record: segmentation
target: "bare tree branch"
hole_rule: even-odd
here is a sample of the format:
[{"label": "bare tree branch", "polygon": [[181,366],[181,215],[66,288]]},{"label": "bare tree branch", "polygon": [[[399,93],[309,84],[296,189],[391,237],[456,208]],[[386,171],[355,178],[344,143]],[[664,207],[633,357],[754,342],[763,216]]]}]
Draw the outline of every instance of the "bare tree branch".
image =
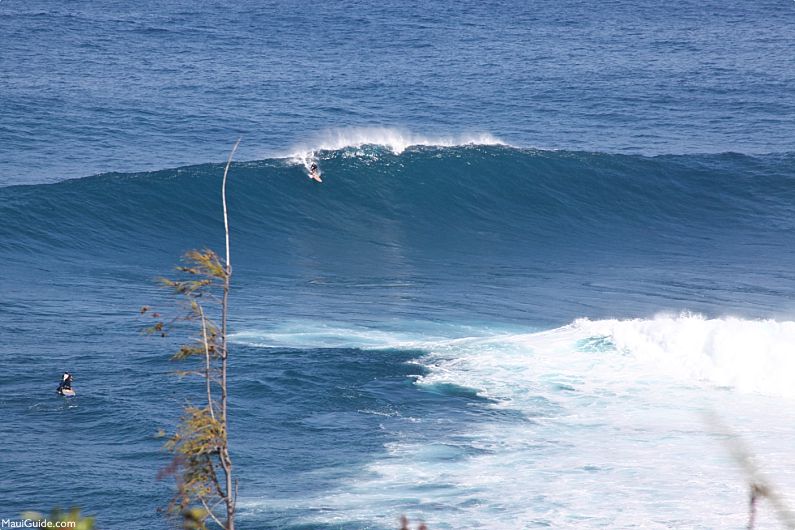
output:
[{"label": "bare tree branch", "polygon": [[225,271],[223,287],[223,297],[221,307],[221,367],[221,421],[224,426],[226,443],[221,449],[220,460],[225,473],[227,501],[227,530],[234,530],[234,518],[235,506],[232,497],[233,480],[232,475],[232,465],[228,450],[228,432],[227,409],[228,394],[227,379],[227,370],[228,348],[227,341],[228,319],[228,298],[232,273],[230,249],[230,242],[226,196],[226,187],[228,170],[231,164],[232,158],[240,142],[239,138],[230,152],[224,172],[222,187],[222,197],[224,218],[226,250]]},{"label": "bare tree branch", "polygon": [[223,211],[226,239],[226,264],[227,274],[231,274],[230,248],[228,218],[226,196],[226,186],[228,171],[232,161],[233,156],[237,149],[241,140],[239,137],[229,155],[224,171],[222,186],[222,195]]},{"label": "bare tree branch", "polygon": [[201,503],[205,509],[208,514],[208,516],[212,518],[212,520],[222,528],[225,528],[224,524],[213,514],[212,510],[207,504],[204,498],[203,497],[199,497],[199,499]]}]

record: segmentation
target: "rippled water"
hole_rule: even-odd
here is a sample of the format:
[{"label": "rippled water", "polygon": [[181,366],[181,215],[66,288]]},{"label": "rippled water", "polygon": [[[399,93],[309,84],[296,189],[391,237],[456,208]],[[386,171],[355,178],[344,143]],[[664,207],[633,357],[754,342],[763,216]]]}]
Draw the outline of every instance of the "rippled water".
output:
[{"label": "rippled water", "polygon": [[[105,528],[159,528],[173,484],[156,478],[168,459],[154,433],[173,428],[181,404],[202,391],[198,382],[177,379],[168,356],[180,337],[163,340],[141,335],[140,305],[171,306],[156,284],[190,247],[222,247],[219,190],[223,159],[238,133],[245,139],[230,173],[229,201],[235,271],[232,298],[231,450],[240,479],[240,528],[394,529],[400,513],[426,520],[432,530],[468,528],[743,528],[748,489],[719,436],[704,421],[704,411],[716,411],[746,439],[787,500],[795,493],[792,422],[795,351],[793,112],[793,3],[467,3],[301,3],[28,3],[0,2],[0,297],[1,423],[7,451],[0,461],[0,516],[78,504]],[[78,398],[65,402],[53,394],[62,370],[73,372]],[[323,185],[307,179],[307,167],[314,160],[323,174]],[[760,527],[773,526],[770,506],[761,504]]]}]

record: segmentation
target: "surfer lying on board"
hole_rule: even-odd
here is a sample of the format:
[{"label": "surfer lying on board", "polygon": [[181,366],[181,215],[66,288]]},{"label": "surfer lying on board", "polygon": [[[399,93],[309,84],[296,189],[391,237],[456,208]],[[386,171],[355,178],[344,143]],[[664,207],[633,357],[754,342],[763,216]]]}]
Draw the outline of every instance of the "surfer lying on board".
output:
[{"label": "surfer lying on board", "polygon": [[322,182],[317,164],[313,162],[310,167],[310,171],[309,176],[310,178],[315,180],[318,182]]},{"label": "surfer lying on board", "polygon": [[72,375],[68,372],[64,372],[62,379],[57,389],[57,393],[62,396],[73,393],[71,386],[72,380]]}]

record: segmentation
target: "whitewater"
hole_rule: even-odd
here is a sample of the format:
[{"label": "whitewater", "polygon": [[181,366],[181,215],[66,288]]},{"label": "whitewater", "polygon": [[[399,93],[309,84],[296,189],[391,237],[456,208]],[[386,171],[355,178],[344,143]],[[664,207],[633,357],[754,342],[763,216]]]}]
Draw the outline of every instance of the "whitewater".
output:
[{"label": "whitewater", "polygon": [[[260,333],[240,333],[234,340],[263,349],[283,345],[309,347],[347,344],[377,351],[390,348],[426,351],[412,362],[428,371],[411,377],[424,392],[463,397],[483,406],[486,418],[467,430],[446,425],[442,434],[426,437],[411,424],[429,421],[392,410],[359,410],[364,414],[378,414],[391,423],[408,423],[399,439],[385,445],[385,455],[367,464],[361,473],[333,491],[306,500],[306,509],[345,514],[344,525],[368,527],[368,521],[380,521],[384,528],[405,510],[429,519],[438,528],[638,528],[743,528],[747,516],[736,505],[747,493],[745,478],[730,457],[725,434],[709,418],[716,413],[757,450],[757,462],[791,503],[795,498],[795,460],[789,453],[793,414],[778,407],[793,398],[793,345],[795,322],[708,319],[700,315],[685,314],[648,319],[591,321],[585,318],[549,331],[497,334],[481,329],[481,336],[427,341],[421,335],[372,333],[305,323]],[[248,498],[242,503],[253,515],[272,508],[273,502]],[[303,518],[309,526],[330,520],[326,515]],[[776,525],[777,520],[769,510],[757,524]]]}]

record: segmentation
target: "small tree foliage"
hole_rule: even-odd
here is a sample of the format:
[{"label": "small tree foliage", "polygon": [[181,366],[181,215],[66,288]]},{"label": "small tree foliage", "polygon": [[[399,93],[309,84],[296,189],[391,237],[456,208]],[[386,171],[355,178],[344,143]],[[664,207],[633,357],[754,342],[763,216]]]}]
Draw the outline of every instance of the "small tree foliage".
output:
[{"label": "small tree foliage", "polygon": [[190,342],[180,347],[171,358],[176,361],[200,360],[201,364],[195,369],[178,371],[179,375],[200,375],[204,380],[206,402],[200,405],[186,405],[176,431],[167,441],[164,447],[173,454],[172,464],[164,470],[163,475],[173,475],[177,482],[177,491],[169,506],[169,512],[180,515],[185,529],[203,529],[213,523],[227,530],[234,530],[234,518],[238,484],[233,479],[228,440],[227,393],[227,366],[228,358],[227,329],[228,299],[232,270],[230,262],[228,225],[225,188],[228,171],[239,140],[231,151],[224,171],[222,197],[227,256],[223,259],[210,249],[192,250],[185,254],[182,265],[177,268],[180,277],[173,279],[161,278],[160,283],[184,301],[185,313],[167,322],[147,307],[141,308],[141,314],[151,316],[156,321],[146,330],[150,333],[166,336],[173,324],[179,322],[196,324],[197,336]]}]

